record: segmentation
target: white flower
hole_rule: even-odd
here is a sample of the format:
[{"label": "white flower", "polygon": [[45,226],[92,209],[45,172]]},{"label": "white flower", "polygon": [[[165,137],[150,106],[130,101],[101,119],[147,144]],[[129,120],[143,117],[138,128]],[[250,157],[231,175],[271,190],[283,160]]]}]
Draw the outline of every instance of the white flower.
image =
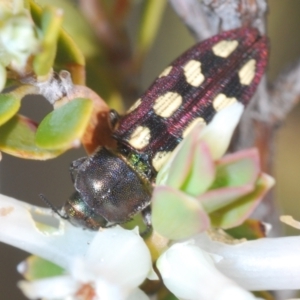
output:
[{"label": "white flower", "polygon": [[168,289],[180,299],[191,300],[196,299],[207,300],[256,299],[252,294],[246,291],[269,290],[298,290],[300,287],[299,276],[300,278],[300,262],[299,253],[296,249],[300,248],[300,237],[268,238],[264,238],[252,241],[248,241],[232,245],[217,241],[213,241],[205,232],[194,237],[192,241],[188,241],[183,243],[177,243],[172,246],[164,253],[160,257],[157,262],[157,266],[164,282]]},{"label": "white flower", "polygon": [[[53,221],[57,223],[57,219],[52,216],[52,212],[47,209],[43,209],[0,195],[0,240],[55,263],[66,270],[67,275],[38,280],[31,282],[21,281],[19,285],[26,295],[31,299],[43,298],[50,299],[74,299],[79,295],[87,292],[91,300],[102,299],[137,299],[136,294],[140,295],[140,299],[148,299],[146,295],[137,288],[144,281],[152,269],[150,253],[143,240],[135,230],[126,230],[118,226],[97,232],[93,232],[74,227],[60,218],[58,226],[48,225]],[[26,267],[20,264],[19,271]]]},{"label": "white flower", "polygon": [[209,236],[204,233],[194,237],[196,245],[207,252],[222,256],[222,260],[215,264],[218,269],[224,274],[236,282],[245,289],[250,290],[300,290],[300,258],[298,249],[300,249],[300,237],[296,236],[276,238],[263,238],[251,241],[247,241],[239,244],[231,245],[216,241],[211,240]]},{"label": "white flower", "polygon": [[0,60],[2,64],[6,65],[10,64],[12,68],[16,69],[21,71],[25,66],[28,59],[30,55],[37,52],[39,44],[34,25],[29,17],[25,15],[12,15],[4,21],[2,26],[0,28],[0,43],[1,49],[0,56]]},{"label": "white flower", "polygon": [[0,91],[4,88],[6,81],[6,71],[5,67],[9,66],[13,70],[22,75],[26,70],[26,65],[30,56],[38,52],[40,46],[40,42],[37,35],[37,29],[32,21],[28,11],[24,8],[24,4],[22,0],[16,0],[12,1],[7,1],[3,3],[0,3]]},{"label": "white flower", "polygon": [[175,244],[168,249],[157,261],[157,265],[165,285],[178,298],[188,300],[212,300],[228,300],[232,299],[247,300],[257,299],[252,294],[244,290],[231,280],[218,271],[214,264],[213,260],[209,254],[198,247],[191,241],[188,242]]}]

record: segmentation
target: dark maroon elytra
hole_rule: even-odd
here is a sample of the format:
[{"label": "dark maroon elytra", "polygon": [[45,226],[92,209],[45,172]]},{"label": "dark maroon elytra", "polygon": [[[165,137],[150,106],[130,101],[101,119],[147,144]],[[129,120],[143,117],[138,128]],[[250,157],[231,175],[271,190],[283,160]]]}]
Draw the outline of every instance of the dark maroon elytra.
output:
[{"label": "dark maroon elytra", "polygon": [[[212,105],[212,99],[221,92],[228,97],[235,97],[241,102],[246,105],[252,97],[263,74],[267,63],[268,53],[268,44],[266,36],[260,36],[258,30],[251,28],[243,28],[224,32],[194,46],[188,50],[171,64],[173,68],[170,74],[165,77],[157,78],[148,90],[141,96],[142,102],[137,109],[125,116],[120,120],[118,128],[114,135],[120,144],[128,148],[132,151],[140,153],[147,159],[151,167],[151,161],[157,151],[172,151],[182,139],[182,132],[191,121],[197,117],[202,117],[209,123],[216,112]],[[168,91],[173,91],[179,93],[183,98],[184,102],[180,109],[170,118],[163,118],[156,115],[152,109],[154,101],[160,96]],[[185,79],[182,68],[190,59],[200,61],[205,80],[201,86],[196,88],[188,84]],[[144,148],[140,150],[133,149],[128,142],[130,135],[137,126],[145,126],[151,129],[152,134],[150,143]],[[256,59],[256,72],[255,77],[249,86],[244,86],[240,84],[238,76],[238,70],[251,58]],[[239,44],[235,51],[227,58],[217,57],[212,50],[213,45],[223,40],[237,40]]]},{"label": "dark maroon elytra", "polygon": [[[217,113],[212,104],[214,99],[221,93],[230,98],[234,97],[239,101],[246,105],[252,97],[263,74],[267,63],[268,51],[267,38],[260,35],[256,29],[250,28],[242,28],[224,32],[198,44],[188,50],[171,64],[172,70],[168,75],[156,79],[149,89],[141,96],[141,105],[120,119],[114,135],[118,143],[118,151],[112,151],[103,147],[91,156],[74,161],[71,168],[72,177],[76,191],[74,195],[68,200],[63,209],[64,214],[73,224],[94,230],[103,227],[126,222],[133,216],[139,212],[144,213],[146,223],[150,228],[151,222],[149,211],[152,187],[157,172],[152,165],[152,161],[156,154],[164,151],[171,152],[182,141],[184,129],[196,118],[202,117],[208,124]],[[182,98],[179,107],[167,117],[162,116],[156,113],[154,107],[156,99],[168,92],[178,93]],[[184,74],[183,68],[191,59],[201,63],[201,72],[204,76],[203,82],[197,88],[188,83]],[[255,74],[250,84],[246,85],[241,84],[238,73],[241,69],[250,59],[256,60]],[[238,41],[236,48],[226,57],[217,56],[212,50],[213,46],[222,41]],[[132,146],[132,133],[140,127],[145,128],[152,134],[143,147],[136,148]]]}]

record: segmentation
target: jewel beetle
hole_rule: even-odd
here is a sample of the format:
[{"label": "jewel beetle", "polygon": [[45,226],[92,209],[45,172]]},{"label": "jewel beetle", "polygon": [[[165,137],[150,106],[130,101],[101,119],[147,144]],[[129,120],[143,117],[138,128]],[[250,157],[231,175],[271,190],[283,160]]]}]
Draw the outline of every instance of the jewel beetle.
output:
[{"label": "jewel beetle", "polygon": [[70,168],[70,172],[76,192],[65,203],[60,214],[74,225],[94,230],[126,222],[141,211],[148,228],[151,224],[150,208],[151,196],[157,173],[166,161],[172,152],[185,137],[190,130],[198,123],[208,124],[219,111],[237,100],[245,105],[249,102],[255,91],[265,70],[268,57],[268,42],[266,37],[259,34],[257,29],[245,27],[221,33],[195,45],[180,56],[161,73],[147,91],[142,95],[119,121],[113,135],[118,144],[117,149],[113,150],[103,147],[99,148],[93,155],[73,161]]}]

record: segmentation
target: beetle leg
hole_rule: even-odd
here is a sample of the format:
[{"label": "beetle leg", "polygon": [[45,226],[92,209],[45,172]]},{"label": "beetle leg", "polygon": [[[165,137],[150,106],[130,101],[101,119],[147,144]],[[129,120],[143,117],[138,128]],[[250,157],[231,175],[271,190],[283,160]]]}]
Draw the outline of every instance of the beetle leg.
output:
[{"label": "beetle leg", "polygon": [[112,109],[111,109],[109,113],[109,121],[112,129],[116,129],[115,128],[120,118],[120,116],[116,110]]},{"label": "beetle leg", "polygon": [[146,225],[146,229],[141,233],[141,236],[144,236],[148,234],[152,229],[151,213],[151,209],[150,205],[148,206],[144,209],[143,209],[141,213],[142,213],[143,220],[145,225]]},{"label": "beetle leg", "polygon": [[72,162],[69,169],[71,177],[72,182],[75,183],[75,179],[77,176],[78,170],[81,165],[87,158],[88,157],[83,157],[81,158],[80,158]]}]

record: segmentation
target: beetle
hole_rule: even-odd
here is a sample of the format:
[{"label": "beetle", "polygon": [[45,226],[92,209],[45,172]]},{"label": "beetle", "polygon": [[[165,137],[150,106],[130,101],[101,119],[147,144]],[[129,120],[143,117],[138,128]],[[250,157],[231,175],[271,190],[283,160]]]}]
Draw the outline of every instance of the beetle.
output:
[{"label": "beetle", "polygon": [[151,228],[150,206],[151,196],[157,173],[177,146],[187,135],[195,125],[199,123],[208,124],[219,111],[236,101],[242,102],[245,106],[254,94],[266,67],[268,56],[268,42],[266,37],[259,34],[257,29],[245,27],[221,33],[195,45],[179,57],[162,72],[146,92],[142,95],[119,121],[113,135],[117,141],[118,145],[116,150],[100,147],[93,155],[73,161],[70,168],[71,177],[76,191],[65,203],[60,214],[74,225],[94,230],[126,222],[139,212],[143,214],[146,225]]}]

